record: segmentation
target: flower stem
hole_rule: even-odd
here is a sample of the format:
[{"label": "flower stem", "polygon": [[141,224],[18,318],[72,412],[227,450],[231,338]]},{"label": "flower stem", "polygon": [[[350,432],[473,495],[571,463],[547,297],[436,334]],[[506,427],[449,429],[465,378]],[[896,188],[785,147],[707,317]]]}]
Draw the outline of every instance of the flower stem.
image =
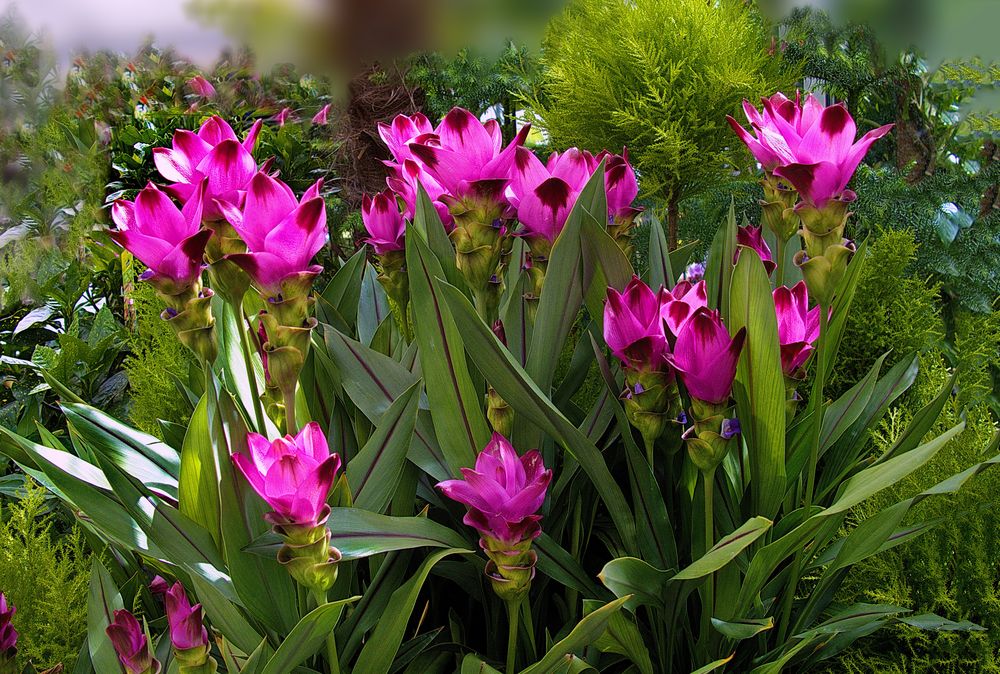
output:
[{"label": "flower stem", "polygon": [[241,341],[242,353],[246,369],[258,432],[265,434],[266,430],[263,410],[257,385],[257,381],[252,359],[253,352],[250,348],[250,324],[243,307],[240,305]]},{"label": "flower stem", "polygon": [[777,238],[777,263],[774,282],[776,287],[781,287],[784,283],[784,279],[786,248],[786,241],[779,236]]},{"label": "flower stem", "polygon": [[285,434],[294,435],[298,432],[295,410],[295,392],[294,388],[290,391],[283,391],[283,400],[285,412],[286,426]]},{"label": "flower stem", "polygon": [[[326,636],[327,657],[329,664],[329,670],[330,674],[340,674],[338,651],[334,632],[332,631]],[[312,592],[318,608],[328,603],[326,592]]]},{"label": "flower stem", "polygon": [[[714,544],[714,512],[713,508],[714,488],[714,478],[715,468],[702,472],[704,487],[704,517],[705,553],[707,554]],[[708,576],[705,583],[703,597],[702,624],[700,638],[707,648],[711,632],[711,620],[714,609],[714,573]]]},{"label": "flower stem", "polygon": [[509,620],[508,643],[506,661],[506,674],[514,674],[515,668],[516,653],[521,600],[505,601]]}]

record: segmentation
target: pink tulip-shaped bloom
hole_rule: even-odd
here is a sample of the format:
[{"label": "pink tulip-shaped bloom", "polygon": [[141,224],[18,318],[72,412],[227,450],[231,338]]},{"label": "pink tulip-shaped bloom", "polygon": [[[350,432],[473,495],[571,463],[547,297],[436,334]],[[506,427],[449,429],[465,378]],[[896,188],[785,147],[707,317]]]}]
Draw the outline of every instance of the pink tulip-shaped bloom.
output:
[{"label": "pink tulip-shaped bloom", "polygon": [[413,157],[448,193],[442,196],[445,203],[469,196],[487,196],[502,202],[504,188],[508,182],[516,148],[523,144],[529,130],[526,124],[506,148],[502,148],[502,132],[496,120],[489,120],[484,124],[469,111],[456,107],[450,111],[432,133],[421,134],[408,143],[408,148]]},{"label": "pink tulip-shaped bloom", "polygon": [[395,196],[391,190],[385,190],[372,197],[364,195],[362,206],[362,219],[369,236],[366,242],[373,246],[377,254],[382,255],[390,251],[404,250],[405,221],[398,208]]},{"label": "pink tulip-shaped bloom", "polygon": [[161,575],[155,575],[148,586],[150,591],[154,595],[165,595],[171,586]]},{"label": "pink tulip-shaped bloom", "polygon": [[413,159],[406,159],[399,165],[387,161],[391,173],[386,179],[386,183],[393,192],[402,199],[405,205],[405,216],[412,222],[415,216],[416,205],[419,185],[423,187],[449,233],[454,227],[454,220],[446,204],[440,201],[445,192],[438,182]]},{"label": "pink tulip-shaped bloom", "polygon": [[409,148],[408,144],[420,135],[433,133],[433,125],[423,113],[418,112],[411,116],[397,115],[390,124],[378,123],[378,133],[389,149],[397,164],[401,164],[405,161],[413,158]]},{"label": "pink tulip-shaped bloom", "polygon": [[117,654],[120,662],[127,674],[159,674],[162,665],[151,655],[147,638],[144,629],[133,615],[128,610],[114,610],[114,621],[107,627],[105,631]]},{"label": "pink tulip-shaped bloom", "polygon": [[[749,225],[737,228],[737,246],[750,248],[756,253],[763,263],[766,272],[769,276],[776,267],[771,251],[762,234],[762,227]],[[738,248],[734,257],[734,264],[739,258],[741,248]]]},{"label": "pink tulip-shaped bloom", "polygon": [[692,398],[714,405],[725,403],[730,395],[746,333],[744,327],[732,338],[723,323],[718,312],[702,307],[685,323],[668,358],[680,377]]},{"label": "pink tulip-shaped bloom", "polygon": [[198,185],[182,209],[178,209],[168,196],[151,184],[141,190],[134,202],[119,200],[113,205],[112,218],[119,229],[107,232],[113,240],[131,253],[149,268],[140,279],[173,286],[178,290],[190,287],[200,276],[203,265],[203,253],[211,234],[210,230],[201,228],[204,181]]},{"label": "pink tulip-shaped bloom", "polygon": [[547,164],[542,164],[531,150],[521,146],[516,148],[510,183],[507,189],[508,200],[517,210],[517,217],[522,226],[521,234],[527,238],[540,237],[551,243],[558,237],[575,202],[596,167],[595,159],[590,153],[573,148],[561,153],[552,153]]},{"label": "pink tulip-shaped bloom", "polygon": [[293,524],[315,527],[324,521],[329,512],[326,502],[341,463],[338,455],[330,452],[325,436],[317,422],[310,422],[294,438],[289,435],[270,442],[263,436],[253,433],[247,435],[249,454],[237,453],[232,454],[234,463],[257,493],[274,510],[266,517],[274,524]]},{"label": "pink tulip-shaped bloom", "polygon": [[[705,280],[694,282],[687,280],[680,280],[671,291],[662,293],[660,317],[670,333],[674,337],[679,335],[684,325],[695,313],[698,309],[707,307],[707,293]],[[702,268],[702,277],[705,272]]]},{"label": "pink tulip-shaped bloom", "polygon": [[248,252],[227,255],[248,273],[260,292],[271,298],[278,298],[283,280],[302,274],[317,274],[322,271],[322,266],[310,264],[313,258],[326,242],[327,236],[325,203],[319,195],[322,185],[322,178],[307,190],[300,201],[296,200],[291,188],[279,180],[259,171],[250,182],[242,211],[229,202],[217,202],[226,218],[247,245]]},{"label": "pink tulip-shaped bloom", "polygon": [[200,75],[196,75],[186,82],[195,94],[204,98],[213,98],[216,94],[216,90],[212,84],[207,79]]},{"label": "pink tulip-shaped bloom", "polygon": [[754,138],[730,118],[730,123],[765,168],[792,184],[807,204],[821,209],[829,200],[843,197],[850,201],[854,195],[845,190],[855,171],[873,143],[891,130],[892,124],[882,126],[869,132],[855,143],[857,127],[845,104],[839,103],[824,107],[811,93],[802,104],[798,95],[794,101],[777,94],[764,100],[764,113],[759,113],[745,101],[744,110],[758,135]]},{"label": "pink tulip-shaped bloom", "polygon": [[311,118],[311,123],[315,125],[326,125],[328,122],[328,117],[331,105],[328,103],[321,107],[319,111]]},{"label": "pink tulip-shaped bloom", "polygon": [[209,646],[208,633],[203,624],[202,617],[201,604],[191,605],[181,583],[176,581],[173,586],[165,593],[165,605],[171,641],[175,649],[184,650]]},{"label": "pink tulip-shaped bloom", "polygon": [[596,156],[595,163],[605,159],[605,183],[607,198],[609,219],[634,217],[641,211],[632,205],[638,195],[638,184],[635,172],[628,159],[628,152],[626,147],[620,155],[613,154],[605,150]]},{"label": "pink tulip-shaped bloom", "polygon": [[286,123],[290,121],[292,117],[292,110],[288,107],[284,107],[273,117],[273,121],[274,121],[278,124],[279,128],[283,127]]},{"label": "pink tulip-shaped bloom", "polygon": [[475,468],[461,468],[464,479],[454,479],[441,482],[437,486],[449,498],[466,506],[468,511],[463,520],[466,524],[478,530],[484,539],[491,539],[510,545],[536,538],[541,532],[539,511],[544,501],[553,472],[546,469],[538,451],[532,449],[523,456],[518,455],[508,440],[495,432],[490,441],[477,458]]},{"label": "pink tulip-shaped bloom", "polygon": [[607,289],[607,299],[604,309],[604,338],[612,353],[621,360],[624,366],[641,371],[660,371],[664,369],[669,348],[663,329],[663,321],[661,317],[662,303],[666,291],[655,293],[635,275],[621,294],[613,288]]},{"label": "pink tulip-shaped bloom", "polygon": [[160,174],[167,180],[174,182],[164,188],[179,201],[187,202],[201,183],[207,179],[204,189],[205,203],[203,216],[205,220],[221,220],[223,216],[216,204],[217,200],[239,204],[244,190],[258,168],[252,154],[261,126],[259,119],[241,143],[230,125],[220,117],[214,116],[204,122],[197,133],[186,130],[177,130],[174,134],[171,148],[153,148],[154,162]]},{"label": "pink tulip-shaped bloom", "polygon": [[16,608],[13,604],[9,604],[4,594],[0,592],[0,664],[7,660],[11,660],[16,655],[18,634],[12,623],[13,616],[16,612]]},{"label": "pink tulip-shaped bloom", "polygon": [[813,345],[820,335],[820,309],[818,305],[810,310],[808,306],[809,300],[807,286],[803,280],[791,288],[781,286],[772,291],[777,319],[782,369],[785,375],[794,376],[809,358],[814,349]]}]

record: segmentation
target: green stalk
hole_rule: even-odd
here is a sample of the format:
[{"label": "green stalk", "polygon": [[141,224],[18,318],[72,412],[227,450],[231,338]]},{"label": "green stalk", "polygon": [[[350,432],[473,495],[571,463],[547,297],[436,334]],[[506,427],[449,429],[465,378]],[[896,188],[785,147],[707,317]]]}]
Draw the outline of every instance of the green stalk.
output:
[{"label": "green stalk", "polygon": [[[825,357],[829,315],[828,307],[820,304],[820,333],[817,346],[815,378],[811,398],[814,419],[811,448],[808,467],[804,506],[807,510],[813,503],[820,442],[822,433],[823,416],[823,399],[826,370]],[[788,632],[795,592],[801,576],[803,554],[800,549],[796,554],[792,564],[781,606],[781,621],[778,627],[778,644],[783,642]]]},{"label": "green stalk", "polygon": [[507,608],[509,628],[506,661],[506,674],[514,674],[515,668],[516,652],[521,600],[505,602]]},{"label": "green stalk", "polygon": [[[579,560],[581,552],[580,548],[581,542],[582,514],[582,499],[574,499],[573,514],[571,533],[570,548],[571,554]],[[568,587],[566,588],[569,617],[570,622],[575,622],[576,618],[576,608],[579,594],[577,590],[573,588]]]},{"label": "green stalk", "polygon": [[285,411],[286,427],[285,433],[289,435],[295,435],[298,431],[295,410],[295,391],[294,388],[290,391],[282,391]]},{"label": "green stalk", "polygon": [[241,343],[242,353],[246,369],[255,416],[257,424],[257,431],[264,434],[266,430],[264,415],[262,405],[260,400],[255,371],[252,360],[252,351],[249,346],[250,334],[250,325],[244,309],[241,304],[239,311],[240,312],[241,332]]},{"label": "green stalk", "polygon": [[[331,630],[326,638],[327,656],[329,663],[329,670],[330,674],[340,674],[339,659],[334,631]],[[312,592],[313,596],[317,604],[317,608],[328,603],[326,592]]]},{"label": "green stalk", "polygon": [[[715,468],[708,471],[702,471],[704,487],[704,514],[705,554],[714,546],[714,513],[713,509],[714,489],[714,478]],[[711,631],[711,618],[714,611],[714,572],[707,577],[704,589],[703,598],[702,621],[700,640],[708,647]]]},{"label": "green stalk", "polygon": [[779,236],[777,239],[777,264],[775,272],[775,287],[779,287],[783,285],[784,281],[785,261],[785,255],[786,241]]}]

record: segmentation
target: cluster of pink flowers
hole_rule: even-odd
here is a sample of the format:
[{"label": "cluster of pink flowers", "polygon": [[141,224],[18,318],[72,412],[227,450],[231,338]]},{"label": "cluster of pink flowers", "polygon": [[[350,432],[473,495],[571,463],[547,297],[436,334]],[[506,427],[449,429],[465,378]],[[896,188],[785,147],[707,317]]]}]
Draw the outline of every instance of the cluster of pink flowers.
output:
[{"label": "cluster of pink flowers", "polygon": [[604,151],[597,155],[574,148],[561,153],[553,153],[544,164],[523,144],[530,127],[524,126],[513,140],[504,147],[499,124],[494,120],[482,122],[466,109],[454,108],[435,128],[422,113],[397,116],[391,124],[379,124],[379,132],[394,159],[386,162],[389,172],[386,191],[366,200],[363,216],[370,242],[379,254],[394,250],[402,250],[406,221],[413,219],[418,184],[423,186],[449,231],[454,227],[454,212],[462,209],[463,200],[472,197],[486,197],[498,203],[506,221],[519,220],[521,227],[516,233],[530,239],[543,239],[550,244],[557,238],[580,191],[604,160],[609,219],[634,217],[637,210],[632,205],[638,193],[636,175],[628,161],[627,152],[617,155]]},{"label": "cluster of pink flowers", "polygon": [[10,663],[12,664],[17,651],[17,647],[18,633],[15,629],[12,623],[12,618],[16,612],[16,608],[12,603],[8,603],[6,596],[0,591],[0,666]]}]

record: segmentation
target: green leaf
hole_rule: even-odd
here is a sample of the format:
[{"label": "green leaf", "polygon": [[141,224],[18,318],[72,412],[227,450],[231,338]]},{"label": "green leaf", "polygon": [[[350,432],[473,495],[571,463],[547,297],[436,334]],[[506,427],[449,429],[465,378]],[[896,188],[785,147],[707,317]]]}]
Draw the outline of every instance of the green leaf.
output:
[{"label": "green leaf", "polygon": [[[594,646],[603,652],[623,655],[633,662],[641,674],[654,674],[653,666],[645,640],[632,617],[625,612],[617,612],[612,616],[604,633],[594,642]],[[588,614],[602,603],[595,600],[586,599],[584,603],[584,613]]]},{"label": "green leaf", "polygon": [[355,319],[358,315],[358,310],[362,287],[362,281],[366,266],[367,254],[367,248],[363,246],[339,268],[322,293],[318,295],[317,310],[319,314],[324,306],[333,307],[339,316],[348,322],[348,327],[353,329],[355,325]]},{"label": "green leaf", "polygon": [[[672,270],[681,270],[679,273],[675,271],[675,279],[686,269],[691,255],[700,243],[700,241],[696,239],[687,243],[680,245],[669,253]],[[670,284],[673,285],[673,280]]]},{"label": "green leaf", "polygon": [[371,344],[376,331],[385,319],[390,316],[390,307],[384,290],[377,280],[377,272],[370,264],[366,264],[362,282],[357,315],[357,336],[363,344]]},{"label": "green leaf", "polygon": [[648,258],[649,269],[648,278],[648,285],[655,290],[662,286],[668,289],[672,289],[678,275],[674,273],[667,240],[660,220],[651,214],[649,225]]},{"label": "green leaf", "polygon": [[437,260],[448,282],[464,291],[466,287],[463,275],[458,269],[456,263],[456,253],[443,223],[437,211],[422,184],[418,183],[417,188],[417,195],[413,223],[414,230],[419,233],[429,249]]},{"label": "green leaf", "polygon": [[757,516],[749,520],[737,530],[724,537],[703,556],[675,575],[671,580],[692,580],[701,578],[717,571],[733,560],[741,551],[745,549],[766,532],[772,525],[771,521],[763,517]]},{"label": "green leaf", "polygon": [[769,517],[775,516],[786,491],[785,462],[785,396],[776,317],[769,280],[759,257],[755,255],[741,255],[732,276],[730,299],[729,330],[734,334],[742,328],[746,328],[746,339],[737,369],[733,392],[750,466],[753,513]]},{"label": "green leaf", "polygon": [[628,258],[616,242],[609,234],[605,225],[587,212],[583,219],[583,229],[581,237],[583,263],[582,272],[582,286],[584,290],[587,308],[592,318],[599,326],[603,326],[603,307],[608,287],[612,287],[620,291],[624,289],[633,276],[634,272]]},{"label": "green leaf", "polygon": [[901,617],[899,621],[915,628],[932,631],[986,631],[986,628],[967,620],[957,621],[952,621],[932,613],[925,613],[920,615]]},{"label": "green leaf", "polygon": [[501,671],[495,669],[484,662],[476,655],[469,653],[463,658],[461,667],[460,674],[501,674]]},{"label": "green leaf", "polygon": [[319,651],[323,646],[327,636],[331,634],[338,622],[345,606],[361,598],[356,596],[350,598],[325,604],[318,607],[302,618],[282,641],[280,646],[264,667],[262,674],[284,674],[293,671],[295,667]]},{"label": "green leaf", "polygon": [[378,513],[383,512],[391,500],[401,475],[414,428],[421,387],[419,381],[400,395],[381,418],[375,431],[363,448],[350,462],[347,467],[348,484],[352,487],[354,507]]},{"label": "green leaf", "polygon": [[431,417],[439,443],[453,475],[457,475],[459,468],[473,465],[476,456],[489,440],[490,433],[482,408],[482,392],[476,390],[469,374],[462,335],[448,307],[440,298],[434,279],[444,278],[441,265],[418,236],[406,238],[406,257],[410,287],[412,312],[419,351],[421,368],[432,413]]},{"label": "green leaf", "polygon": [[377,624],[370,638],[363,648],[353,669],[358,674],[387,674],[390,670],[394,659],[401,643],[422,586],[434,565],[444,557],[455,554],[470,554],[471,551],[460,548],[450,548],[430,554],[423,562],[418,570],[409,580],[394,591],[385,612]]},{"label": "green leaf", "polygon": [[715,671],[729,663],[733,658],[735,654],[732,654],[728,657],[716,660],[708,664],[693,671],[691,674],[708,674],[711,672]]},{"label": "green leaf", "polygon": [[539,571],[567,587],[573,588],[591,597],[601,596],[602,592],[581,566],[579,562],[547,534],[543,533],[534,542],[533,547],[538,556],[537,567]]},{"label": "green leaf", "polygon": [[520,674],[547,674],[555,670],[566,655],[580,650],[596,641],[605,631],[612,616],[618,613],[629,597],[624,597],[615,600],[594,611],[582,619],[565,638],[553,645],[540,661],[525,669]]},{"label": "green leaf", "polygon": [[87,642],[91,661],[96,672],[120,672],[120,666],[115,650],[105,631],[114,620],[113,612],[124,608],[123,601],[108,572],[95,555],[92,561],[89,590],[87,625]]},{"label": "green leaf", "polygon": [[815,634],[827,634],[848,631],[862,626],[872,621],[885,619],[905,613],[910,613],[909,609],[891,605],[882,604],[878,605],[858,603],[840,612],[831,618],[817,626],[797,636],[802,637]]},{"label": "green leaf", "polygon": [[635,526],[633,518],[623,494],[610,472],[600,451],[589,438],[563,416],[527,374],[479,317],[470,303],[457,289],[439,281],[441,295],[450,307],[456,318],[464,327],[465,345],[480,371],[500,395],[514,410],[554,439],[575,458],[586,473],[606,505],[619,533],[630,549],[635,543]]},{"label": "green leaf", "polygon": [[219,505],[220,499],[215,466],[215,454],[208,428],[207,397],[203,397],[192,415],[187,428],[181,452],[181,465],[178,492],[178,507],[181,512],[206,529],[221,548],[221,531]]},{"label": "green leaf", "polygon": [[883,462],[890,458],[904,454],[915,448],[932,428],[937,421],[945,405],[952,395],[958,374],[956,371],[942,387],[937,396],[914,415],[910,423],[885,454],[879,458],[879,462]]},{"label": "green leaf", "polygon": [[841,282],[833,302],[828,331],[827,344],[829,348],[828,354],[824,359],[826,374],[826,381],[830,380],[834,367],[838,361],[837,355],[850,312],[850,308],[860,280],[862,271],[866,263],[867,249],[867,242],[862,242],[853,256],[849,264],[844,278]]},{"label": "green leaf", "polygon": [[633,611],[639,606],[644,605],[656,608],[664,608],[663,592],[671,577],[671,572],[657,569],[641,559],[630,557],[623,557],[612,560],[606,564],[598,575],[601,582],[613,592],[616,597],[629,597],[626,607]]},{"label": "green leaf", "polygon": [[733,261],[736,252],[737,228],[734,203],[731,203],[725,223],[717,229],[709,251],[705,272],[706,289],[708,298],[708,306],[719,309],[724,319],[729,319],[729,297],[725,290],[730,289],[733,272]]},{"label": "green leaf", "polygon": [[742,640],[750,638],[762,632],[772,629],[774,625],[774,618],[770,616],[766,618],[725,621],[713,617],[711,620],[713,626],[718,632],[731,639],[738,640]]},{"label": "green leaf", "polygon": [[190,578],[193,592],[201,604],[213,627],[224,635],[226,639],[246,653],[252,653],[263,638],[244,616],[239,607],[230,600],[214,585],[196,574],[191,574]]}]

